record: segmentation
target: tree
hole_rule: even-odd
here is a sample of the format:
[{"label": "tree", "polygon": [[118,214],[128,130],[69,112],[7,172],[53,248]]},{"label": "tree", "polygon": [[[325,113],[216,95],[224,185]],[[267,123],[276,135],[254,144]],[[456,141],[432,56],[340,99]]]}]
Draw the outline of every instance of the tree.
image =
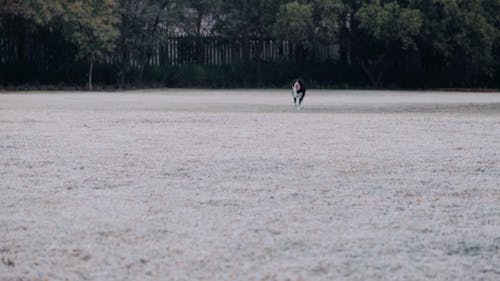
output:
[{"label": "tree", "polygon": [[[214,28],[214,32],[220,35],[234,38],[238,38],[241,44],[243,61],[247,62],[251,60],[250,47],[250,39],[257,39],[268,38],[272,36],[272,25],[282,0],[236,0],[232,1],[222,1],[220,12],[217,16]],[[256,50],[255,57],[259,57],[260,50]]]},{"label": "tree", "polygon": [[119,32],[116,26],[119,21],[116,11],[116,3],[112,0],[93,0],[82,2],[69,2],[65,8],[65,12],[62,16],[63,26],[63,32],[68,40],[78,46],[78,58],[89,60],[88,85],[89,89],[92,90],[92,80],[93,66],[94,62],[104,58],[105,54],[114,50],[115,46],[115,42],[119,35]]},{"label": "tree", "polygon": [[296,1],[289,2],[281,5],[274,27],[274,35],[281,38],[296,42],[300,42],[306,45],[313,45],[319,43],[329,44],[338,40],[339,33],[342,23],[343,14],[345,13],[345,7],[341,0],[316,0],[312,1],[306,1],[302,2]]},{"label": "tree", "polygon": [[283,0],[236,0],[232,1],[223,1],[221,7],[221,11],[217,18],[217,22],[214,29],[220,34],[230,36],[253,37],[260,38],[272,36],[272,26],[275,20],[275,17]]},{"label": "tree", "polygon": [[[22,14],[23,11],[22,6],[22,2],[19,0],[0,0],[0,19],[3,19],[2,20],[6,17],[12,16],[16,16]],[[0,27],[2,27],[2,21],[0,21]]]},{"label": "tree", "polygon": [[77,55],[77,59],[85,60],[89,61],[88,79],[88,87],[92,91],[92,82],[93,66],[95,62],[101,59],[115,48],[115,42],[119,35],[117,27],[119,20],[117,12],[117,3],[113,0],[96,0],[82,1],[60,0],[25,0],[25,8],[40,25],[48,26],[51,28],[60,30],[65,38],[76,46],[78,50]]},{"label": "tree", "polygon": [[312,1],[294,1],[282,4],[278,13],[276,21],[273,26],[274,36],[281,39],[287,40],[295,45],[295,52],[299,59],[304,59],[305,52],[318,44],[328,45],[337,42],[339,38],[339,34],[342,23],[342,18],[345,11],[345,7],[341,0],[316,0]]},{"label": "tree", "polygon": [[189,0],[182,2],[182,10],[179,14],[179,21],[175,24],[187,34],[197,36],[201,36],[212,33],[212,29],[217,20],[217,15],[221,13],[222,0]]},{"label": "tree", "polygon": [[277,37],[294,42],[305,45],[309,44],[312,33],[314,29],[313,24],[313,9],[312,4],[302,4],[297,1],[293,1],[282,5],[278,14],[276,22],[274,25],[274,33]]},{"label": "tree", "polygon": [[477,78],[484,75],[489,76],[493,75],[495,66],[494,49],[499,37],[499,14],[500,4],[498,0],[489,1],[475,0],[458,0],[454,1],[432,0],[422,4],[421,10],[425,13],[422,46],[428,49],[425,60],[429,62],[440,62],[447,74],[448,86],[467,86],[474,83]]},{"label": "tree", "polygon": [[122,64],[119,71],[120,83],[122,87],[125,82],[125,74],[130,69],[132,58],[140,65],[146,65],[152,55],[157,49],[158,45],[164,40],[174,22],[178,20],[181,0],[151,0],[147,1],[141,0],[119,0],[119,16],[121,20],[119,26],[120,36],[117,42]]},{"label": "tree", "polygon": [[370,80],[373,86],[379,87],[384,84],[388,71],[393,67],[398,57],[402,57],[409,51],[418,49],[416,42],[420,35],[422,24],[422,15],[418,9],[407,7],[402,7],[398,2],[394,1],[383,3],[379,0],[375,0],[369,3],[365,3],[355,12],[353,25],[351,31],[352,40],[355,58],[363,70]]},{"label": "tree", "polygon": [[344,23],[345,15],[347,11],[346,6],[341,0],[314,0],[313,3],[313,17],[314,35],[317,40],[325,44],[329,44],[333,42],[337,42],[339,38],[342,27]]}]

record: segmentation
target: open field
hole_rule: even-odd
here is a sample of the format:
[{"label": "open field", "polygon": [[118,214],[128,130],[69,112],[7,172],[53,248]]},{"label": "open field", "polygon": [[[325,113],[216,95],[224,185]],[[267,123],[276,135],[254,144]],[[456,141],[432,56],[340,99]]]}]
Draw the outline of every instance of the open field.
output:
[{"label": "open field", "polygon": [[265,91],[145,90],[147,91],[107,93],[41,92],[0,94],[0,280],[368,280],[500,280],[500,93],[336,91],[308,91],[302,112],[294,111],[289,91]]}]

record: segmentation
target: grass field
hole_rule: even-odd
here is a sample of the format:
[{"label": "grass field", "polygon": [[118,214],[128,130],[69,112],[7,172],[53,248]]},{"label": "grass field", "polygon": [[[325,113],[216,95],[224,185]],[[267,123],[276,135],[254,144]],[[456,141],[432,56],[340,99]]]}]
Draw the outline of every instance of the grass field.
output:
[{"label": "grass field", "polygon": [[373,280],[500,280],[500,93],[341,91],[308,91],[302,112],[294,110],[289,90],[234,90],[217,91],[173,89],[107,93],[47,92],[0,93],[0,280]]}]

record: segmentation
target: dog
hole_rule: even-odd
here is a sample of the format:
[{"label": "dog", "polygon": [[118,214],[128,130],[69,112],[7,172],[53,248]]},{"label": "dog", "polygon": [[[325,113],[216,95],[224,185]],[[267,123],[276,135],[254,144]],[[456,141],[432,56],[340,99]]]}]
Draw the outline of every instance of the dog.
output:
[{"label": "dog", "polygon": [[306,89],[302,80],[303,79],[295,79],[292,85],[292,92],[293,102],[297,110],[303,109],[302,108],[302,102],[304,98],[306,93]]}]

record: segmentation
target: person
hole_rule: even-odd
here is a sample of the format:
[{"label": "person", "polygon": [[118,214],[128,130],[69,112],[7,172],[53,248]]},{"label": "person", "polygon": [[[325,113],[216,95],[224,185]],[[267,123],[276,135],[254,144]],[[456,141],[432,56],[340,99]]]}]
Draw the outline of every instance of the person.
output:
[{"label": "person", "polygon": [[302,102],[304,98],[306,93],[306,89],[304,85],[304,83],[302,79],[299,78],[294,80],[292,87],[292,95],[294,104],[297,110],[303,109],[302,108]]}]

